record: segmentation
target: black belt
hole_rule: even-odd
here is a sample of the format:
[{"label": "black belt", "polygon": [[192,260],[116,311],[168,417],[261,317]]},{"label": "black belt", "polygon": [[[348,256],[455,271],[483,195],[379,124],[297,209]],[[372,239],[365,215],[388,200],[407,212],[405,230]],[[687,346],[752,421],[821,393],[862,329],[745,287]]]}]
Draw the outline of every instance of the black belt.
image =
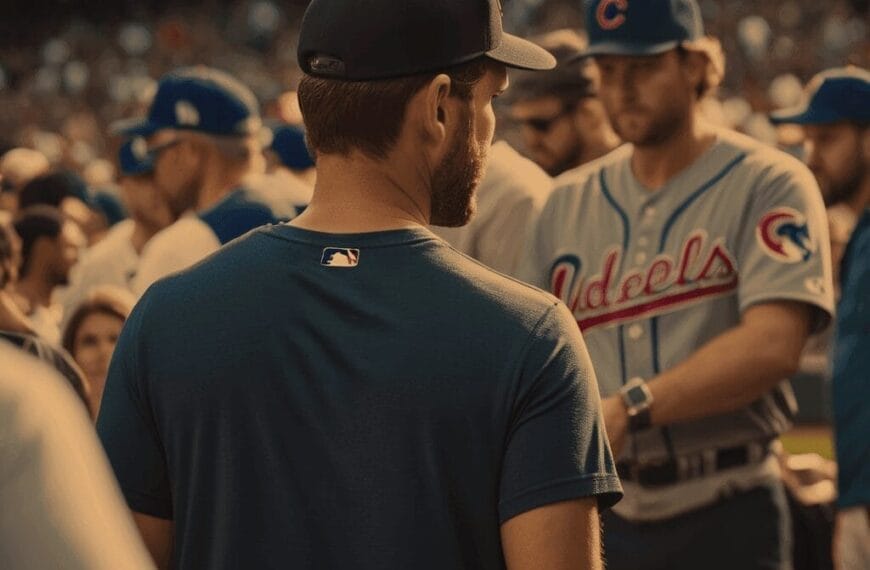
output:
[{"label": "black belt", "polygon": [[675,459],[656,462],[637,463],[621,462],[617,463],[617,472],[621,479],[638,483],[642,486],[655,487],[671,485],[679,482],[702,477],[728,469],[761,462],[770,454],[770,442],[752,443],[734,447],[707,450],[693,454],[679,456]]}]

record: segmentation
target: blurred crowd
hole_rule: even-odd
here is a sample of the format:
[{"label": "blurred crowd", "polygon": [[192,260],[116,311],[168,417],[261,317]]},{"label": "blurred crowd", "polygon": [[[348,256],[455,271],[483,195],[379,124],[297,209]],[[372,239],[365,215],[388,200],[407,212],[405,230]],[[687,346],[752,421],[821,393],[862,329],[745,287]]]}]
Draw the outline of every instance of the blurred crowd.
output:
[{"label": "blurred crowd", "polygon": [[[82,13],[68,21],[42,17],[34,24],[29,47],[7,44],[0,48],[0,151],[20,145],[35,148],[47,156],[52,164],[77,170],[91,186],[110,185],[117,142],[106,135],[108,123],[143,107],[153,93],[156,78],[173,68],[194,64],[211,65],[232,73],[256,93],[267,116],[293,121],[297,115],[292,102],[281,95],[296,88],[300,74],[295,61],[295,41],[304,4],[255,1],[210,4],[207,10],[180,4],[136,18],[105,20]],[[870,38],[867,31],[867,3],[862,0],[842,0],[820,3],[809,0],[786,0],[762,4],[725,0],[707,0],[700,3],[709,32],[722,38],[729,69],[718,99],[708,101],[709,113],[724,123],[771,142],[776,136],[762,114],[797,103],[802,86],[817,70],[846,63],[866,67],[870,61]],[[507,29],[528,35],[563,27],[582,28],[582,13],[577,3],[554,0],[513,0],[504,2]]]}]

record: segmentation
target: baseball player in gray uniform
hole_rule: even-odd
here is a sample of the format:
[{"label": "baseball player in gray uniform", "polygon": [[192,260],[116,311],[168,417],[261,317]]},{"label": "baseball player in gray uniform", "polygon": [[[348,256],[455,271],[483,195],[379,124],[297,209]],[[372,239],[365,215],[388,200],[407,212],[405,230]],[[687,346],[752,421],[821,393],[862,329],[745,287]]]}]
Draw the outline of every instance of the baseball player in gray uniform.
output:
[{"label": "baseball player in gray uniform", "polygon": [[720,81],[725,67],[718,41],[705,35],[696,0],[596,0],[586,3],[590,49],[602,78],[600,95],[616,131],[629,144],[557,179],[519,273],[523,278],[552,292],[569,306],[584,333],[598,377],[609,439],[617,456],[626,499],[603,521],[609,569],[785,569],[790,567],[789,516],[771,447],[779,434],[790,426],[796,407],[790,387],[783,380],[795,370],[807,335],[829,323],[833,305],[830,255],[822,197],[810,171],[789,156],[730,131],[717,129],[702,122],[696,103]]}]

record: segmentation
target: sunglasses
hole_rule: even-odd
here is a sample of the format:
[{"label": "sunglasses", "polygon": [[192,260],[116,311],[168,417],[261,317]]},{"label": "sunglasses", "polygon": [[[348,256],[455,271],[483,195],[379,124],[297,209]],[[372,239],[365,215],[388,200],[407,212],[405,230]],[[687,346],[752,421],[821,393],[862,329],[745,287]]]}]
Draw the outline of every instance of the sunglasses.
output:
[{"label": "sunglasses", "polygon": [[539,117],[523,118],[525,119],[515,118],[514,121],[521,126],[527,126],[533,130],[542,133],[546,133],[550,131],[554,123],[575,109],[577,104],[565,104],[557,114],[546,118]]}]

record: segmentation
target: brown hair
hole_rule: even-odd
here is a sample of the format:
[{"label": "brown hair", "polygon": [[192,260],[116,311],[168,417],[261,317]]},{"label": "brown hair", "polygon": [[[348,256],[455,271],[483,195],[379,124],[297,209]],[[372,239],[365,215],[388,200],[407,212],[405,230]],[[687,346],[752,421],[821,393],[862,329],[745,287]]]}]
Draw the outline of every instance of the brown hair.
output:
[{"label": "brown hair", "polygon": [[696,88],[696,95],[699,100],[715,91],[723,80],[725,72],[725,56],[720,41],[712,36],[706,36],[696,40],[684,42],[677,47],[678,53],[682,58],[689,52],[702,53],[706,58],[706,67],[704,77]]},{"label": "brown hair", "polygon": [[69,319],[62,338],[62,346],[73,356],[75,339],[79,329],[88,316],[98,313],[113,316],[124,322],[132,310],[135,300],[128,291],[114,286],[102,286],[94,289],[76,308]]},{"label": "brown hair", "polygon": [[381,159],[385,158],[397,140],[403,124],[406,107],[411,98],[440,73],[446,73],[452,81],[450,95],[469,102],[474,87],[486,73],[488,60],[481,57],[464,64],[439,72],[433,72],[394,79],[355,82],[304,76],[298,88],[299,103],[305,121],[308,146],[318,153],[348,155],[354,148],[372,157]]}]

